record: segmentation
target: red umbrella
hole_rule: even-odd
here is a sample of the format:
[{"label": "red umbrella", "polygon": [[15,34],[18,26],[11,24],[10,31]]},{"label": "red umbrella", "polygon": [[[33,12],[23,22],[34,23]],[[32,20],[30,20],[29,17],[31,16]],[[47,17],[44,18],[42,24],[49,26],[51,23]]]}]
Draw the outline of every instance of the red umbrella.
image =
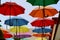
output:
[{"label": "red umbrella", "polygon": [[5,37],[3,38],[11,38],[13,36],[11,34],[7,33],[2,35]]},{"label": "red umbrella", "polygon": [[13,2],[5,2],[7,3],[3,3],[0,8],[0,14],[11,16],[16,16],[20,14],[23,14],[25,9],[17,4]]},{"label": "red umbrella", "polygon": [[12,34],[11,34],[6,30],[0,28],[1,32],[2,31],[4,38],[11,38],[12,36]]},{"label": "red umbrella", "polygon": [[[56,18],[51,18],[53,19],[55,24],[57,24],[58,20],[58,17],[54,17]],[[60,22],[59,21],[59,23],[60,23]]]},{"label": "red umbrella", "polygon": [[34,21],[30,24],[33,26],[38,27],[49,26],[54,25],[54,21],[52,20],[47,19],[41,20],[40,21],[39,19]]}]

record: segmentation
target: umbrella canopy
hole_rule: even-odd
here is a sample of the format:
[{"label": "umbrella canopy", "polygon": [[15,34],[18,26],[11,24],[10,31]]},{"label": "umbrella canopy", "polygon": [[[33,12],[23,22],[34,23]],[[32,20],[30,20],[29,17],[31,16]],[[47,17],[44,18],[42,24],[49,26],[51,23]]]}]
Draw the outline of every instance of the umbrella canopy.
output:
[{"label": "umbrella canopy", "polygon": [[[27,32],[30,32],[29,28],[26,27],[26,26],[20,26],[18,27],[17,25],[16,27],[10,28],[10,32],[12,32],[12,33],[16,33],[16,28],[17,28],[17,33],[21,32],[20,33],[27,33]],[[20,27],[20,28],[19,28]]]},{"label": "umbrella canopy", "polygon": [[0,28],[0,30],[1,30],[3,34],[8,33],[10,33],[8,31],[2,28]]},{"label": "umbrella canopy", "polygon": [[33,34],[33,36],[38,37],[50,37],[52,35],[48,34]]},{"label": "umbrella canopy", "polygon": [[2,31],[4,39],[5,38],[11,38],[12,37],[12,33],[11,35],[7,30],[1,29],[0,30]]},{"label": "umbrella canopy", "polygon": [[52,31],[52,29],[48,28],[37,28],[39,29],[34,29],[33,32],[40,33],[48,33]]},{"label": "umbrella canopy", "polygon": [[[29,28],[28,28],[24,26],[20,26],[20,29],[18,26],[16,27],[10,28],[10,32],[15,33],[16,33],[16,29],[17,27],[17,33],[21,32],[20,33],[20,34],[29,32]],[[23,29],[24,29],[24,30],[23,31]]]},{"label": "umbrella canopy", "polygon": [[[22,32],[19,33],[18,31],[17,35],[28,35],[26,34],[30,35],[31,33],[30,32],[20,33]],[[15,33],[15,35],[16,35],[16,34]]]},{"label": "umbrella canopy", "polygon": [[5,2],[7,3],[3,3],[1,6],[0,10],[0,14],[11,16],[16,16],[20,14],[23,14],[25,9],[21,6],[20,6],[17,4],[13,2]]},{"label": "umbrella canopy", "polygon": [[54,20],[48,19],[40,19],[42,20],[38,19],[34,21],[31,23],[32,26],[37,27],[42,27],[54,25]]},{"label": "umbrella canopy", "polygon": [[13,37],[12,34],[6,33],[7,34],[3,34],[4,38],[9,38]]},{"label": "umbrella canopy", "polygon": [[27,25],[28,23],[28,21],[24,19],[15,18],[11,18],[11,19],[6,20],[4,24],[11,26],[18,26]]},{"label": "umbrella canopy", "polygon": [[28,2],[35,6],[35,5],[38,6],[38,5],[41,6],[45,6],[53,4],[55,4],[60,0],[48,0],[50,1],[46,0],[37,0],[39,1],[35,0],[27,0],[27,2]]},{"label": "umbrella canopy", "polygon": [[49,40],[45,37],[41,38],[43,37],[39,37],[34,40]]},{"label": "umbrella canopy", "polygon": [[31,35],[15,35],[16,38],[26,38],[31,37]]},{"label": "umbrella canopy", "polygon": [[[58,20],[58,17],[54,17],[56,18],[51,18],[53,19],[55,24],[57,24]],[[60,23],[60,22],[59,21],[59,23]]]},{"label": "umbrella canopy", "polygon": [[[44,8],[40,7],[42,8],[37,8],[32,11],[29,15],[31,15],[33,17],[42,18],[50,16],[53,16],[59,12],[54,8],[49,7],[47,8],[48,7]],[[43,12],[43,10],[44,10],[44,11]]]}]

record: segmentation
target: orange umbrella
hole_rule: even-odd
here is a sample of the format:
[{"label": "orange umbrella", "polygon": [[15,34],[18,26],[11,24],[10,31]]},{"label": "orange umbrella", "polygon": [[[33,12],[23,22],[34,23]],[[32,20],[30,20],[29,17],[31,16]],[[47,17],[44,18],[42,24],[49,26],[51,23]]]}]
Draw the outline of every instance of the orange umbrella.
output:
[{"label": "orange umbrella", "polygon": [[38,37],[48,37],[52,35],[50,34],[33,34],[33,36]]},{"label": "orange umbrella", "polygon": [[[39,8],[37,8],[30,13],[31,16],[34,17],[42,18],[50,16],[53,16],[59,12],[55,9],[51,7],[44,7],[46,8],[41,7]],[[44,10],[44,11],[43,12],[43,10]]]}]

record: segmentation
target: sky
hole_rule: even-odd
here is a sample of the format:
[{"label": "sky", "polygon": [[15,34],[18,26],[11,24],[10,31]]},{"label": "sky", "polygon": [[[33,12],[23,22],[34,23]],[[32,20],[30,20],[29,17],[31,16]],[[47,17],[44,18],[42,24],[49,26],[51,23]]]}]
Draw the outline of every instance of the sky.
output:
[{"label": "sky", "polygon": [[[15,17],[19,18],[23,18],[29,21],[28,25],[26,26],[29,28],[33,28],[30,23],[36,19],[36,18],[31,17],[29,14],[34,8],[39,7],[37,6],[33,6],[29,3],[25,1],[27,0],[1,0],[1,4],[5,3],[6,2],[11,2],[9,1],[14,2],[21,6],[25,8],[25,13],[21,15],[16,16]],[[4,24],[5,20],[9,19],[9,16],[5,16],[1,14],[0,15],[0,20],[3,22],[0,22],[0,23],[4,29],[6,29],[6,25]],[[52,7],[53,7],[57,10],[59,11],[60,10],[59,6],[60,8],[60,1],[56,4],[48,5]],[[48,18],[57,17],[58,17],[58,13],[54,16]],[[8,30],[10,27],[11,26],[8,26]],[[14,17],[14,16],[11,16],[11,18]]]},{"label": "sky", "polygon": [[[15,17],[19,18],[23,18],[29,21],[30,22],[27,26],[29,28],[33,28],[30,23],[35,20],[36,18],[31,17],[29,14],[33,9],[37,7],[38,6],[33,6],[29,3],[25,1],[27,0],[1,0],[1,4],[5,3],[6,2],[11,2],[9,1],[14,2],[21,6],[25,8],[25,13],[21,15],[15,16]],[[9,19],[9,16],[5,16],[1,14],[0,13],[0,18],[1,22],[0,23],[2,26],[2,28],[6,29],[6,25],[4,24],[5,20]],[[53,7],[57,10],[59,11],[60,10],[59,6],[60,8],[60,1],[56,4],[48,5],[52,7]],[[48,18],[57,17],[58,17],[58,13],[54,16]],[[8,40],[14,40],[10,38],[11,39],[5,39]],[[8,30],[10,27],[11,26],[8,26]],[[13,18],[14,18],[14,16],[10,17]]]}]

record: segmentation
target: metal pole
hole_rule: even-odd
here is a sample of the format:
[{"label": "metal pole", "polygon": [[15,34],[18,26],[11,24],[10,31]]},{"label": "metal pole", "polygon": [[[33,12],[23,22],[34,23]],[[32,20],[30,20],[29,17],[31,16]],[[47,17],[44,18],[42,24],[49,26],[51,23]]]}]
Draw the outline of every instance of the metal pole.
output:
[{"label": "metal pole", "polygon": [[55,40],[56,34],[57,34],[57,30],[59,25],[60,19],[60,10],[59,13],[58,22],[57,22],[55,31],[54,35],[53,40]]},{"label": "metal pole", "polygon": [[1,0],[0,1],[0,6],[1,4]]}]

